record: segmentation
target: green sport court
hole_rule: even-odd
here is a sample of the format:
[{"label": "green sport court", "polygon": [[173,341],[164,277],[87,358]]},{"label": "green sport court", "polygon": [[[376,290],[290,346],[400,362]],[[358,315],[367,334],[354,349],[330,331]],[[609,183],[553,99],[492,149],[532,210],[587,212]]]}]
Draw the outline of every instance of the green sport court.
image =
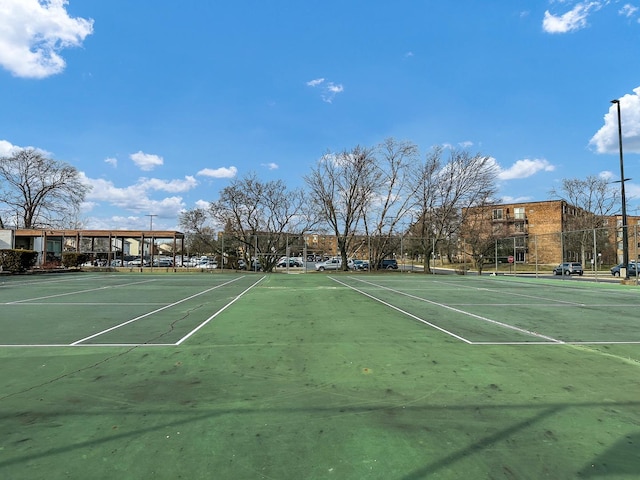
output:
[{"label": "green sport court", "polygon": [[438,479],[640,479],[640,291],[637,287],[572,280],[398,273],[261,274],[207,273],[84,273],[0,277],[0,385],[0,479],[374,479],[397,480]]}]

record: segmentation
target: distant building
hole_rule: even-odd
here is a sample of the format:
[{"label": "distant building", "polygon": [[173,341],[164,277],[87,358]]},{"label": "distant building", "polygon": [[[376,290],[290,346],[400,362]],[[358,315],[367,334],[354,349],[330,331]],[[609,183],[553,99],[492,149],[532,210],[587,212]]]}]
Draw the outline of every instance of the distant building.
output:
[{"label": "distant building", "polygon": [[80,252],[109,261],[122,258],[129,255],[151,255],[150,245],[159,239],[172,244],[172,251],[181,251],[184,247],[184,234],[176,231],[141,231],[119,230],[82,230],[60,229],[16,229],[14,230],[0,230],[0,237],[3,245],[12,242],[7,248],[33,250],[39,252],[38,264],[60,262],[63,252]]},{"label": "distant building", "polygon": [[[535,202],[508,203],[469,208],[470,218],[482,218],[492,226],[491,230],[497,238],[513,238],[513,246],[509,246],[509,256],[513,255],[515,262],[549,264],[565,261],[593,261],[594,249],[591,247],[582,252],[575,248],[575,241],[571,241],[570,234],[576,235],[576,226],[580,217],[591,213],[560,200]],[[617,263],[622,261],[621,216],[608,216],[601,219],[602,228],[598,230],[598,237],[596,241],[598,261],[606,263]],[[638,258],[640,217],[627,215],[629,246],[629,255],[631,259]],[[463,225],[459,235],[463,239],[471,233],[470,225]],[[585,237],[584,242],[593,242],[590,238]],[[585,230],[584,235],[594,235],[589,231]]]}]

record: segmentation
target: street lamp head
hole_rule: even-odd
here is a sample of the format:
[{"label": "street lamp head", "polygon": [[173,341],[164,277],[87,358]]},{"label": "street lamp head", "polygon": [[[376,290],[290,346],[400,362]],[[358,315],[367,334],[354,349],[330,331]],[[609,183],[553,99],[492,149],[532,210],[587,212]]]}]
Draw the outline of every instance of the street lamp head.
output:
[{"label": "street lamp head", "polygon": [[617,99],[613,99],[615,100],[611,100],[610,103],[615,104],[619,104],[619,100]]}]

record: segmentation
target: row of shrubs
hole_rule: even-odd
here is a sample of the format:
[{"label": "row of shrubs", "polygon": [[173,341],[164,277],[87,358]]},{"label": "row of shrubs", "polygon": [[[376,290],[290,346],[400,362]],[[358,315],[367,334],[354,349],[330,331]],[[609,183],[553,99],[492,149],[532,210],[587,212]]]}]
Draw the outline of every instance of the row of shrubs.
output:
[{"label": "row of shrubs", "polygon": [[3,249],[0,252],[0,267],[3,271],[7,271],[15,273],[23,272],[32,268],[36,263],[39,254],[35,251],[27,250]]},{"label": "row of shrubs", "polygon": [[[30,250],[14,249],[0,249],[0,270],[15,273],[24,272],[33,268],[37,262],[38,256],[38,252]],[[69,252],[62,253],[62,266],[69,268],[78,267],[89,260],[89,256],[83,253]]]}]

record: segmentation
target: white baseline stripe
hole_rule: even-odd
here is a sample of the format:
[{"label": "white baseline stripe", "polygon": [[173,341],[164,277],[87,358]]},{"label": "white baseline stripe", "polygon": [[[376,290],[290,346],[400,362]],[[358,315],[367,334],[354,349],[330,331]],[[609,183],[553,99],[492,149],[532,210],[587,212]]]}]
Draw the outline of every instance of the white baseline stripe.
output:
[{"label": "white baseline stripe", "polygon": [[230,284],[245,277],[239,277],[203,291],[185,298],[178,301],[142,315],[92,335],[79,340],[69,345],[74,346],[114,330],[144,318],[194,298],[226,285]]},{"label": "white baseline stripe", "polygon": [[17,287],[27,285],[38,285],[51,283],[55,283],[79,281],[86,283],[86,281],[95,278],[104,278],[97,275],[85,276],[79,277],[67,274],[61,274],[59,275],[52,275],[51,277],[47,276],[47,278],[42,280],[6,281],[0,281],[0,287]]},{"label": "white baseline stripe", "polygon": [[[1,304],[5,306],[11,305],[9,306],[27,307],[36,305],[41,306],[43,305],[51,307],[62,306],[68,307],[69,306],[114,306],[114,302],[99,303],[101,302],[91,302],[87,303],[66,302],[53,303],[47,302],[31,302],[27,303],[19,303]],[[136,303],[117,303],[117,306],[150,306],[165,305],[165,303],[159,302],[138,302]]]},{"label": "white baseline stripe", "polygon": [[[363,280],[354,278],[354,279],[366,284],[402,295],[446,309],[490,323],[525,334],[531,335],[535,337],[544,339],[556,343],[563,344],[566,342],[528,330],[508,324],[491,319],[440,303],[432,301],[387,287]],[[468,342],[473,344],[474,342]]]},{"label": "white baseline stripe", "polygon": [[115,343],[113,344],[82,344],[78,345],[60,344],[0,344],[0,348],[29,348],[62,347],[66,348],[73,347],[71,348],[86,347],[142,347],[175,346],[175,344],[150,344],[152,343],[138,344]]},{"label": "white baseline stripe", "polygon": [[[565,304],[571,306],[585,306],[585,304],[568,301],[547,298],[534,295],[523,294],[511,292],[507,295],[512,296],[516,296],[538,300],[542,300],[556,303],[561,304]],[[467,289],[485,291],[496,293],[505,294],[500,290],[484,287],[467,287]],[[434,281],[437,283],[454,286],[460,289],[460,284],[455,284],[444,281]]]},{"label": "white baseline stripe", "polygon": [[464,338],[438,326],[427,321],[419,317],[397,307],[382,300],[359,289],[355,287],[342,282],[333,277],[328,277],[338,283],[349,288],[386,306],[412,318],[433,328],[455,338],[468,344],[472,344],[474,343]]},{"label": "white baseline stripe", "polygon": [[139,284],[147,283],[157,281],[154,279],[150,279],[152,280],[148,280],[112,286],[105,286],[77,291],[45,296],[13,301],[5,303],[5,305],[11,305],[23,303],[28,302],[35,300],[40,300],[59,297],[78,294],[83,293],[94,291],[116,288]]},{"label": "white baseline stripe", "polygon": [[235,298],[230,302],[215,313],[194,329],[182,338],[175,344],[176,346],[181,344],[206,325],[213,319],[229,307],[239,299],[246,293],[262,281],[265,277],[263,276],[257,281],[252,285],[242,292]]}]

